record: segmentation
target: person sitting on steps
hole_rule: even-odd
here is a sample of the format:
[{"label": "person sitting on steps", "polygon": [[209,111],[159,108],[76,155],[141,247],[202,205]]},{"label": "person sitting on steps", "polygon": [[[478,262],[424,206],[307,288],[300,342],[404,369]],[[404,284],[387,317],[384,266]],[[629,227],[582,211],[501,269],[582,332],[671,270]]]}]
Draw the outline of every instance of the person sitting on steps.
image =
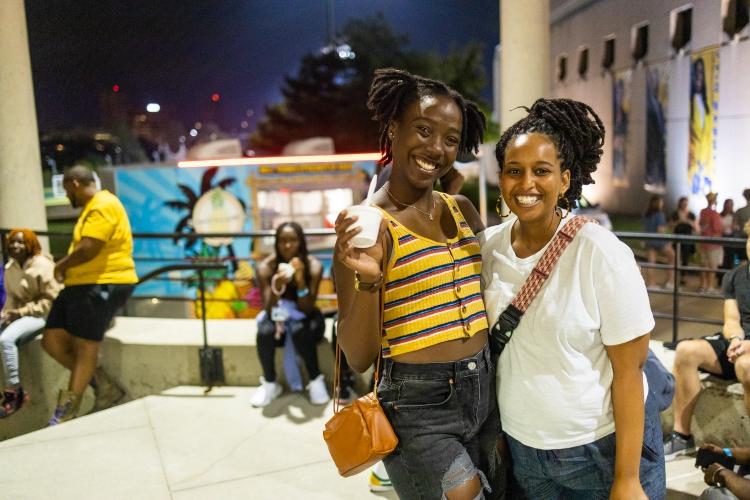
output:
[{"label": "person sitting on steps", "polygon": [[[674,430],[665,442],[664,447],[665,459],[669,461],[694,449],[695,445],[691,431],[691,420],[701,388],[698,369],[728,380],[740,380],[744,389],[744,402],[746,410],[750,415],[750,272],[746,261],[725,275],[722,284],[724,299],[724,323],[721,331],[713,335],[697,339],[684,340],[677,344],[673,371],[675,378],[675,394],[673,402],[674,420]],[[745,234],[750,234],[750,222],[744,226]],[[745,250],[750,254],[750,239]]]},{"label": "person sitting on steps", "polygon": [[257,350],[264,374],[261,378],[261,384],[251,397],[251,406],[264,408],[282,393],[282,386],[277,382],[274,360],[276,347],[284,346],[286,336],[290,335],[297,352],[303,359],[310,381],[307,387],[311,404],[319,405],[324,404],[330,400],[323,375],[318,366],[317,345],[323,336],[325,327],[324,318],[315,305],[322,274],[322,263],[308,253],[304,233],[301,226],[294,222],[283,222],[276,230],[274,247],[276,251],[258,264],[258,277],[263,303],[263,311],[256,317],[257,327]]},{"label": "person sitting on steps", "polygon": [[42,330],[53,301],[63,286],[54,279],[54,263],[51,258],[43,254],[36,234],[28,229],[13,229],[6,237],[6,247],[10,258],[5,267],[4,286],[8,294],[8,299],[0,312],[0,346],[2,350],[2,359],[6,377],[6,387],[3,393],[3,400],[0,406],[0,418],[5,418],[19,410],[29,398],[21,383],[19,361],[19,347],[33,340]]}]

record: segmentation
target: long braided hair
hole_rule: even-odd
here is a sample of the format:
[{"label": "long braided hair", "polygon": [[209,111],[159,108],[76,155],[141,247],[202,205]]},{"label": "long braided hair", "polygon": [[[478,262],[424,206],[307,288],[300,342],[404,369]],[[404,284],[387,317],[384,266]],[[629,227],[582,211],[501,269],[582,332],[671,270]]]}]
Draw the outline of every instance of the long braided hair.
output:
[{"label": "long braided hair", "polygon": [[486,123],[484,115],[475,103],[464,98],[461,94],[439,81],[430,79],[392,68],[376,69],[369,92],[367,106],[373,113],[372,119],[379,123],[379,139],[381,158],[377,163],[384,165],[392,160],[392,142],[388,133],[389,124],[398,121],[408,106],[426,96],[448,96],[455,101],[462,114],[462,127],[459,153],[476,152],[482,141]]},{"label": "long braided hair", "polygon": [[595,183],[591,175],[595,171],[603,153],[605,130],[601,120],[591,107],[581,102],[569,99],[539,99],[529,108],[523,107],[529,114],[507,129],[502,135],[496,147],[495,153],[501,172],[503,167],[505,152],[508,145],[516,136],[529,133],[537,133],[547,135],[554,144],[561,163],[561,171],[570,170],[570,186],[564,196],[568,201],[559,200],[558,205],[576,208],[584,185]]}]

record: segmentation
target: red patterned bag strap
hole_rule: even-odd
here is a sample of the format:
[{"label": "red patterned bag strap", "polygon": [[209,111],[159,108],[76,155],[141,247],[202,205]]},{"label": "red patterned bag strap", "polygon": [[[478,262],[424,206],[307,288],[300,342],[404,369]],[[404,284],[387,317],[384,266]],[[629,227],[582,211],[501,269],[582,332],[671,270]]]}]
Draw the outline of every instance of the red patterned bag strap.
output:
[{"label": "red patterned bag strap", "polygon": [[582,216],[574,216],[559,230],[539,261],[532,271],[519,292],[511,303],[519,312],[524,313],[536,296],[566,248],[572,241],[580,229],[588,222],[597,222]]}]

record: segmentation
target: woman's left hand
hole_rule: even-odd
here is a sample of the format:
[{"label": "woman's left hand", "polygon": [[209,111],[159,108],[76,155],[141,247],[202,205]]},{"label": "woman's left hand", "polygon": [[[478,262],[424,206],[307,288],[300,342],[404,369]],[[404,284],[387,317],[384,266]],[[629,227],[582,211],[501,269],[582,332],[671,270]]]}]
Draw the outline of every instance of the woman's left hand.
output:
[{"label": "woman's left hand", "polygon": [[620,479],[622,480],[615,479],[609,495],[610,500],[649,500],[641,485],[638,477],[630,479]]}]

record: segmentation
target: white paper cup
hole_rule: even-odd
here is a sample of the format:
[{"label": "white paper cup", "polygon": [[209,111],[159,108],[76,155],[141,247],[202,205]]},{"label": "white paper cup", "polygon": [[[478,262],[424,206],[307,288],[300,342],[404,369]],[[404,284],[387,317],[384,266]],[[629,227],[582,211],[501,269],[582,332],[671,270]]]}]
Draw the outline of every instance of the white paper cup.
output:
[{"label": "white paper cup", "polygon": [[286,278],[290,279],[294,276],[295,272],[295,269],[291,264],[283,262],[278,264],[278,271],[282,273]]},{"label": "white paper cup", "polygon": [[374,246],[377,240],[382,217],[382,212],[377,208],[365,205],[357,205],[346,208],[347,216],[357,216],[358,220],[352,225],[350,230],[359,227],[363,230],[351,240],[354,247],[359,248],[368,248]]}]

